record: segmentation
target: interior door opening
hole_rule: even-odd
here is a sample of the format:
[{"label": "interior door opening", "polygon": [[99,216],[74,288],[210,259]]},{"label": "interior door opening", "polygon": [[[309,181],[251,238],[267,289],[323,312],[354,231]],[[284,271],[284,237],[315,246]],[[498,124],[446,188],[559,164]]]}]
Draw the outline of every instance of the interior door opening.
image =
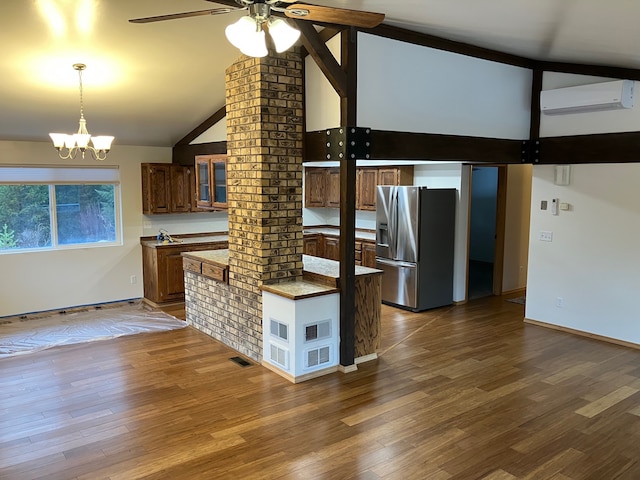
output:
[{"label": "interior door opening", "polygon": [[472,166],[471,181],[468,270],[467,295],[468,300],[489,296],[501,294],[502,276],[504,229],[499,227],[504,224],[504,200],[503,196],[506,171],[505,166]]}]

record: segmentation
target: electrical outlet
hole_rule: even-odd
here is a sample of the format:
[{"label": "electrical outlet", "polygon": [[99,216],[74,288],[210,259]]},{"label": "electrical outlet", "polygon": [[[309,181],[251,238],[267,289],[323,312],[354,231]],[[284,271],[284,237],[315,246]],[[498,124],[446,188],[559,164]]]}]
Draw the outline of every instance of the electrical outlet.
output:
[{"label": "electrical outlet", "polygon": [[143,221],[143,228],[146,229],[151,229],[152,227],[152,222],[150,221],[145,221],[147,220]]},{"label": "electrical outlet", "polygon": [[540,241],[551,242],[553,241],[553,232],[549,231],[540,231],[539,238]]},{"label": "electrical outlet", "polygon": [[136,275],[131,275],[130,278],[130,284],[135,284],[137,283],[137,279]]},{"label": "electrical outlet", "polygon": [[565,307],[564,306],[564,299],[561,297],[557,297],[556,300],[556,307],[561,308]]}]

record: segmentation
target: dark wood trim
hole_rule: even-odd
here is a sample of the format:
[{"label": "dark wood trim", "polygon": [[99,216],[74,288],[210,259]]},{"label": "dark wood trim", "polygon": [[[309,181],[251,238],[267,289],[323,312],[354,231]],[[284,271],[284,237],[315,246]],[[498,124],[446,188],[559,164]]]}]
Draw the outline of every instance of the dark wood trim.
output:
[{"label": "dark wood trim", "polygon": [[471,161],[507,164],[512,163],[522,163],[521,154],[522,140],[516,140],[422,133],[415,133],[372,130],[371,160],[421,160],[454,161]]},{"label": "dark wood trim", "polygon": [[628,163],[640,161],[640,132],[625,132],[618,133],[583,135],[559,137],[548,137],[540,139],[540,159],[536,164],[579,164],[602,163]]},{"label": "dark wood trim", "polygon": [[506,165],[496,165],[498,178],[496,196],[496,218],[495,233],[494,256],[493,281],[492,291],[494,295],[502,295],[503,291],[504,261],[505,251],[504,246],[505,242],[506,222],[507,192],[507,180],[508,170]]},{"label": "dark wood trim", "polygon": [[346,96],[341,98],[341,126],[357,126],[356,116],[357,108],[357,70],[355,67],[357,64],[357,33],[356,29],[352,28],[342,33],[341,40],[341,48],[342,68],[346,75],[347,81],[347,87]]},{"label": "dark wood trim", "polygon": [[300,39],[304,47],[309,53],[332,86],[341,98],[347,96],[347,80],[345,72],[343,70],[311,23],[303,20],[293,20],[296,26],[301,32]]},{"label": "dark wood trim", "polygon": [[227,141],[221,141],[219,142],[213,142],[198,144],[177,145],[173,147],[172,158],[172,163],[188,166],[193,166],[195,163],[195,155],[227,154]]},{"label": "dark wood trim", "polygon": [[601,65],[593,65],[557,62],[537,61],[534,65],[535,69],[546,71],[593,76],[602,77],[609,77],[619,79],[640,80],[640,69],[635,69],[618,67]]},{"label": "dark wood trim", "polygon": [[532,72],[531,105],[530,128],[529,136],[531,140],[535,140],[539,138],[540,122],[540,94],[542,87],[543,71],[535,68]]},{"label": "dark wood trim", "polygon": [[226,116],[226,105],[223,105],[220,109],[203,122],[175,144],[175,146],[187,145],[194,140],[200,135],[205,132],[211,127],[217,123],[221,120]]},{"label": "dark wood trim", "polygon": [[[340,160],[340,237],[339,250],[341,294],[340,299],[340,365],[349,366],[355,364],[355,332],[356,302],[354,294],[356,281],[355,276],[355,249],[356,161],[349,160],[347,155]],[[357,34],[354,28],[342,33],[341,44],[341,53],[342,67],[346,77],[346,97],[341,97],[341,126],[355,126],[357,122],[356,94],[357,84]]]},{"label": "dark wood trim", "polygon": [[496,62],[536,70],[605,77],[635,80],[640,80],[640,69],[636,69],[602,65],[590,65],[562,62],[540,61],[495,50],[476,46],[467,43],[450,40],[432,35],[416,32],[402,28],[383,24],[371,29],[359,29],[363,32],[404,42]]},{"label": "dark wood trim", "polygon": [[526,68],[533,68],[533,61],[523,57],[476,46],[461,42],[450,40],[427,34],[416,32],[402,28],[382,24],[372,29],[359,29],[363,32],[383,37],[408,43],[437,49],[482,59],[516,66]]},{"label": "dark wood trim", "polygon": [[[436,134],[372,130],[371,160],[409,160],[479,162],[484,163],[507,164],[522,163],[522,140],[516,140]],[[305,139],[305,161],[327,161],[326,131],[306,132]]]}]

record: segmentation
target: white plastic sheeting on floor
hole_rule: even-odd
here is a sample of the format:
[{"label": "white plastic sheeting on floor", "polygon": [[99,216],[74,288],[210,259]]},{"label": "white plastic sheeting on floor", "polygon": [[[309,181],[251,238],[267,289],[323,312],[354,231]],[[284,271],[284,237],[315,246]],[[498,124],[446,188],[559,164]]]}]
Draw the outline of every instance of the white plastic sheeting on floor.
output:
[{"label": "white plastic sheeting on floor", "polygon": [[159,311],[153,311],[138,302],[137,304],[81,311],[65,314],[55,314],[51,316],[35,319],[0,321],[0,358],[21,354],[31,353],[56,346],[103,340],[140,333],[172,330],[186,327],[186,322]]}]

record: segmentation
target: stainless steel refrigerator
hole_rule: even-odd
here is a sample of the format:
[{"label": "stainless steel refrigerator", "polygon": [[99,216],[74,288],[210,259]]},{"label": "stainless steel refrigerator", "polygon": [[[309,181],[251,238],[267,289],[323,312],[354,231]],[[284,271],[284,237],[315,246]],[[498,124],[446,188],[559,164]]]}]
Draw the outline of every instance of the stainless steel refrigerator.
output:
[{"label": "stainless steel refrigerator", "polygon": [[377,186],[376,233],[376,268],[383,270],[382,285],[382,302],[415,311],[419,311],[446,305],[453,304],[453,284],[456,189],[430,189],[426,187],[410,186]]}]

